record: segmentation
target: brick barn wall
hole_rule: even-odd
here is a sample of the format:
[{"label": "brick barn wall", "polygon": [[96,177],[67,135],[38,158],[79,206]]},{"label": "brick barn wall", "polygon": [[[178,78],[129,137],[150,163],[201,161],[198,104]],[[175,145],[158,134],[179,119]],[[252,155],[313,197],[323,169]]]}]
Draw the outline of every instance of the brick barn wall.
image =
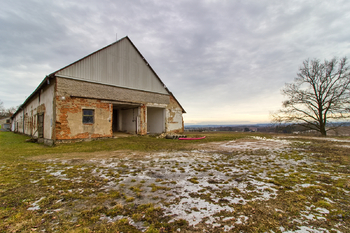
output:
[{"label": "brick barn wall", "polygon": [[[64,97],[60,96],[56,96],[56,125],[55,123],[56,140],[88,139],[106,137],[113,137],[112,128],[112,117],[113,109],[112,105],[107,103],[103,103],[99,100],[82,98],[71,97],[67,96]],[[82,119],[83,117],[83,109],[94,109],[94,124],[84,124]]]}]

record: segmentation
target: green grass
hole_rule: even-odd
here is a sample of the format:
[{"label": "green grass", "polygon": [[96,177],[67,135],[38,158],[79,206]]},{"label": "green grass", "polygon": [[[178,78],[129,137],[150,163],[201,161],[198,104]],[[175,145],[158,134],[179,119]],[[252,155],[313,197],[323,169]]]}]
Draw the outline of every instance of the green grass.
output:
[{"label": "green grass", "polygon": [[17,161],[21,159],[38,155],[51,154],[56,154],[80,152],[87,152],[108,151],[123,150],[146,151],[171,150],[184,150],[191,149],[191,145],[201,143],[230,140],[234,140],[254,135],[253,134],[235,133],[220,133],[214,134],[209,132],[209,133],[202,134],[207,136],[207,138],[203,140],[187,140],[187,141],[163,139],[156,139],[155,137],[145,136],[136,136],[113,139],[106,139],[87,142],[81,142],[64,144],[60,144],[53,147],[49,147],[35,143],[23,142],[31,137],[10,132],[0,132],[0,150],[2,154],[1,158],[6,161]]}]

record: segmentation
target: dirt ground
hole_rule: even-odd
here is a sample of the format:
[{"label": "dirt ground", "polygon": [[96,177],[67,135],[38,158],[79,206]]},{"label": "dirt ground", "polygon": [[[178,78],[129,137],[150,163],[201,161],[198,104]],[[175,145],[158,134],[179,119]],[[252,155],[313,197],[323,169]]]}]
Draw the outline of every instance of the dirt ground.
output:
[{"label": "dirt ground", "polygon": [[[137,206],[152,203],[161,209],[164,216],[168,217],[169,222],[186,220],[188,224],[182,230],[180,226],[176,231],[227,232],[255,232],[251,229],[264,229],[270,232],[350,232],[349,221],[349,208],[342,205],[350,204],[350,184],[349,165],[341,165],[324,161],[305,149],[316,140],[330,140],[342,147],[350,147],[350,140],[335,139],[287,137],[283,138],[250,137],[239,140],[198,144],[188,151],[168,151],[142,152],[122,150],[97,153],[73,153],[37,156],[31,159],[47,164],[44,170],[38,171],[40,179],[30,179],[31,183],[40,183],[47,175],[56,180],[68,180],[75,184],[88,182],[91,176],[98,178],[103,185],[88,191],[89,193],[119,191],[124,196],[116,201],[121,205],[132,203]],[[140,231],[145,231],[149,228],[141,219],[137,220],[129,215],[109,215],[101,212],[99,220],[111,223],[124,219],[131,225]],[[83,195],[87,190],[73,187],[63,191]],[[70,209],[69,205],[62,204],[58,210],[51,209],[51,213]],[[40,208],[40,199],[31,205],[31,209]],[[112,203],[104,203],[109,208],[113,208]]]}]

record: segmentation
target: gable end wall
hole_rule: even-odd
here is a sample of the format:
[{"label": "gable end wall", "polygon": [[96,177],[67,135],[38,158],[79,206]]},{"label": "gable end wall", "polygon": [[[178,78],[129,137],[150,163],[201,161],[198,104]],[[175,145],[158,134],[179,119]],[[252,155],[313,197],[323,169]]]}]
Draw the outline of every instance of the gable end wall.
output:
[{"label": "gable end wall", "polygon": [[[147,134],[147,110],[146,105],[157,106],[162,106],[166,109],[165,130],[167,133],[174,132],[183,132],[183,128],[182,109],[174,98],[170,95],[166,95],[133,90],[111,86],[57,77],[56,102],[56,120],[55,124],[56,140],[69,140],[113,137],[112,127],[113,113],[113,101],[129,103],[135,103],[140,105],[139,114],[139,123],[138,134],[142,135]],[[91,109],[95,110],[95,122],[91,125],[84,125],[82,121],[82,115],[83,109]]]}]

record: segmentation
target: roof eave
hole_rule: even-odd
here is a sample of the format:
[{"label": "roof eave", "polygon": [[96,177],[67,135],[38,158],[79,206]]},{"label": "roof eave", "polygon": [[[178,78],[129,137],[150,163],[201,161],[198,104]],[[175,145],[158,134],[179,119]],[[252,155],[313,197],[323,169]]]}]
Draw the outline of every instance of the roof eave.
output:
[{"label": "roof eave", "polygon": [[51,74],[46,76],[33,92],[29,95],[26,99],[19,107],[16,111],[11,117],[12,120],[16,114],[21,110],[19,109],[23,109],[23,108],[36,93],[41,90],[41,89],[45,84],[49,84],[50,83],[49,79],[54,77],[53,73]]}]

